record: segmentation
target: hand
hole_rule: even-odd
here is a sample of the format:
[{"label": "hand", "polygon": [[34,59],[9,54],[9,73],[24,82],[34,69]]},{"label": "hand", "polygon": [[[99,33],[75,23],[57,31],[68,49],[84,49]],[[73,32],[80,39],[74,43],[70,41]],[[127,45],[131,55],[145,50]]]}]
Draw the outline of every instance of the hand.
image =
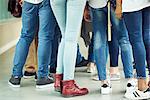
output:
[{"label": "hand", "polygon": [[122,6],[121,5],[117,5],[116,8],[115,13],[117,18],[120,19],[122,18]]},{"label": "hand", "polygon": [[91,18],[89,9],[88,8],[87,6],[84,11],[84,20],[88,22],[91,22]]},{"label": "hand", "polygon": [[19,4],[21,5],[22,8],[23,2],[25,0],[19,0]]}]

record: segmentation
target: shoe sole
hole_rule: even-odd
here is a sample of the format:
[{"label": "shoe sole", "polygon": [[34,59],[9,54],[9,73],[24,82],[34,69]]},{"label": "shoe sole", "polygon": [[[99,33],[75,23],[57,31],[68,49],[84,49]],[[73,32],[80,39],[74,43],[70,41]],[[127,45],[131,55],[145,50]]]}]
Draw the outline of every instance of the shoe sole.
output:
[{"label": "shoe sole", "polygon": [[62,89],[58,88],[53,89],[57,92],[61,92],[61,90]]},{"label": "shoe sole", "polygon": [[123,96],[129,100],[149,100],[149,97],[141,98],[128,98],[127,96]]},{"label": "shoe sole", "polygon": [[119,81],[121,79],[119,78],[110,78],[110,81]]},{"label": "shoe sole", "polygon": [[111,88],[108,90],[106,91],[108,92],[104,91],[101,90],[101,94],[104,95],[110,95],[108,94],[112,93],[112,88]]},{"label": "shoe sole", "polygon": [[42,85],[36,85],[37,90],[38,89],[42,89],[49,88],[55,85],[53,84],[55,83],[50,83],[52,84]]},{"label": "shoe sole", "polygon": [[12,87],[16,88],[20,88],[20,85],[14,85],[10,82],[8,80],[8,84]]},{"label": "shoe sole", "polygon": [[80,94],[70,95],[66,95],[62,94],[61,93],[62,97],[66,98],[78,96],[82,96],[88,94],[88,92],[84,94]]},{"label": "shoe sole", "polygon": [[34,76],[23,76],[24,80],[25,79],[35,78],[35,74]]}]

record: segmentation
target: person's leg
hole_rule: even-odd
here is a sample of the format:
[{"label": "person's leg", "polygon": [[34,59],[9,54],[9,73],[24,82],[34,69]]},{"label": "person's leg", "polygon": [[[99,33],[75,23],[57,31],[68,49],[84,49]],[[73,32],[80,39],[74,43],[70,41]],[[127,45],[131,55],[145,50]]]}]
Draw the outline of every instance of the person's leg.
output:
[{"label": "person's leg", "polygon": [[[30,46],[29,51],[25,65],[25,70],[28,71],[29,70],[30,72],[30,67],[32,66],[35,71],[35,66],[36,66],[34,58],[34,53],[35,55],[34,51],[35,53],[35,41],[33,40]],[[32,72],[32,71],[31,70],[31,72]]]},{"label": "person's leg", "polygon": [[80,63],[83,59],[84,58],[81,54],[79,48],[79,44],[77,44],[77,54],[76,65]]},{"label": "person's leg", "polygon": [[29,48],[30,45],[35,35],[36,31],[36,27],[37,27],[36,25],[38,21],[36,15],[37,17],[37,7],[32,4],[25,2],[24,1],[22,16],[22,28],[23,26],[20,38],[17,44],[15,53],[14,62],[13,75],[16,76],[22,77],[23,73],[22,75],[22,69],[24,65],[28,54]]},{"label": "person's leg", "polygon": [[124,21],[124,19],[119,20],[119,19],[116,18],[114,10],[111,10],[111,17],[112,25],[114,29],[113,33],[112,33],[115,37],[116,35],[116,38],[118,42],[121,49],[121,57],[123,64],[124,71],[125,77],[126,78],[133,78],[133,73],[132,58],[132,53],[131,53],[132,51],[128,36],[128,35]]},{"label": "person's leg", "polygon": [[[91,78],[95,80],[96,79],[97,80],[98,78],[97,78],[97,69],[96,69],[95,60],[94,60],[94,52],[93,52],[93,47],[94,47],[94,45],[93,42],[95,41],[93,40],[94,39],[94,33],[92,33],[92,37],[91,37],[91,43],[90,42],[89,49],[88,49],[88,61],[89,62],[87,66],[87,71],[88,73],[91,73],[92,76],[95,76]],[[95,77],[96,76],[96,77]]]},{"label": "person's leg", "polygon": [[57,22],[54,30],[55,35],[54,33],[54,38],[52,42],[52,53],[50,62],[49,66],[50,64],[50,68],[48,69],[50,69],[50,73],[56,73],[57,63],[57,57],[58,49],[60,41],[61,35],[60,37],[61,33],[58,25]]},{"label": "person's leg", "polygon": [[35,44],[36,46],[35,41],[34,39],[30,46],[29,51],[25,65],[25,67],[24,76],[22,77],[27,78],[35,77],[36,78],[35,76],[36,74],[37,69],[36,68],[37,65],[35,59],[36,61],[35,56],[36,52],[36,48]]},{"label": "person's leg", "polygon": [[93,26],[93,30],[94,38],[93,36],[94,50],[94,55],[95,59],[98,72],[98,76],[100,81],[101,81],[102,84],[101,89],[101,93],[104,94],[109,94],[111,92],[111,88],[110,84],[107,80],[106,73],[106,67],[108,51],[107,38],[107,5],[106,7],[98,9],[91,8],[92,14],[91,14]]},{"label": "person's leg", "polygon": [[[66,18],[67,18],[66,22],[65,39],[64,55],[63,59],[64,67],[64,80],[73,80],[74,78],[75,65],[77,52],[77,45],[78,37],[80,32],[82,19],[83,18],[83,14],[86,2],[86,0],[68,0],[67,3],[67,14]],[[71,53],[68,53],[69,52]]]},{"label": "person's leg", "polygon": [[[118,65],[119,51],[119,44],[117,38],[118,37],[114,34],[112,34],[112,40],[108,42],[109,47],[110,61],[110,71],[109,69],[110,75],[110,80],[113,80],[111,81],[115,80],[119,80],[120,78],[120,74]],[[116,27],[112,27],[112,33],[116,32],[116,30],[114,28]]]},{"label": "person's leg", "polygon": [[150,7],[146,7],[148,8],[143,9],[143,39],[146,51],[146,59],[149,72],[149,76],[150,74],[150,15],[149,10],[150,12]]},{"label": "person's leg", "polygon": [[79,44],[77,44],[77,53],[76,62],[75,66],[78,67],[87,66],[88,62],[89,61],[85,59],[84,56],[81,55],[80,51]]},{"label": "person's leg", "polygon": [[93,50],[95,57],[94,55],[98,71],[99,79],[100,80],[106,80],[106,63],[107,59],[106,54],[107,38],[107,32],[106,34],[107,28],[107,18],[106,20],[107,14],[106,16],[107,12],[106,13],[104,9],[107,9],[106,6],[105,8],[99,9],[91,9],[92,13],[92,20],[93,26],[93,30],[94,38],[93,36],[94,48],[94,52]]},{"label": "person's leg", "polygon": [[57,62],[56,74],[63,74],[63,66],[64,68],[63,63],[64,50],[65,42],[65,35],[66,21],[66,0],[50,0],[51,3],[50,3],[55,16],[61,31],[61,35],[62,35],[61,41],[59,45],[58,51]]},{"label": "person's leg", "polygon": [[22,30],[20,38],[16,46],[15,54],[14,58],[13,67],[12,76],[9,81],[9,84],[14,87],[20,87],[20,82],[21,78],[23,75],[22,70],[26,60],[28,54],[29,48],[30,45],[34,37],[36,30],[37,25],[36,27],[36,25],[38,21],[36,15],[37,17],[37,6],[34,5],[27,2],[24,2],[22,10]]},{"label": "person's leg", "polygon": [[94,60],[94,54],[93,50],[94,44],[93,45],[94,39],[93,41],[94,37],[93,39],[94,35],[94,33],[92,33],[91,42],[89,46],[88,55],[88,61],[90,62],[94,62],[92,63],[96,62]]},{"label": "person's leg", "polygon": [[49,0],[43,0],[43,1],[39,6],[39,32],[38,37],[39,41],[38,46],[38,79],[43,78],[48,76],[48,67],[51,56],[52,48],[52,42],[54,35],[54,31],[55,25],[54,27],[55,22],[54,17],[52,10],[50,6],[50,4]]},{"label": "person's leg", "polygon": [[[119,52],[119,45],[116,35],[112,34],[112,40],[108,42],[109,47],[110,61],[110,76],[111,78],[111,75],[113,80],[113,75],[117,75],[119,72],[118,64]],[[116,32],[113,26],[112,29],[112,33]]]},{"label": "person's leg", "polygon": [[129,35],[129,39],[131,43],[133,51],[133,53],[135,64],[136,69],[137,73],[138,83],[138,89],[142,91],[146,89],[146,64],[145,66],[146,54],[145,47],[143,42],[142,33],[142,11],[135,11],[137,12],[124,13],[124,18],[125,22]]}]

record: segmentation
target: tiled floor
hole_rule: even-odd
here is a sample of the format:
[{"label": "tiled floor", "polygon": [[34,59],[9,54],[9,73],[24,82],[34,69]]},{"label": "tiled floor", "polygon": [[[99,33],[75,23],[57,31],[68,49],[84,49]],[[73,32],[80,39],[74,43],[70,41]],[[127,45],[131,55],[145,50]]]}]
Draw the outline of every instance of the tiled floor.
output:
[{"label": "tiled floor", "polygon": [[81,86],[87,87],[89,90],[90,91],[88,95],[84,96],[69,98],[65,98],[61,97],[61,95],[53,90],[53,86],[46,90],[37,90],[35,87],[35,83],[34,79],[22,79],[21,84],[21,88],[17,89],[11,88],[7,83],[9,78],[10,78],[12,67],[12,61],[14,52],[14,48],[1,55],[0,56],[0,100],[63,100],[67,99],[72,100],[97,100],[126,100],[123,96],[125,92],[125,85],[126,81],[123,79],[123,75],[122,74],[122,78],[120,81],[116,81],[112,82],[112,86],[113,90],[112,94],[108,95],[101,95],[100,92],[100,82],[91,80],[91,78],[90,74],[85,72],[86,68],[87,67],[78,68],[76,69],[75,78],[76,79],[78,84]]}]

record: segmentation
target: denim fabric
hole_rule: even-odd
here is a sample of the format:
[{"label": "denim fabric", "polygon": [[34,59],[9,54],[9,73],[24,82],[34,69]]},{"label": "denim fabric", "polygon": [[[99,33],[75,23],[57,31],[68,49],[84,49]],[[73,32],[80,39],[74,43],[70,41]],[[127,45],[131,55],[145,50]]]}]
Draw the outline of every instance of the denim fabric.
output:
[{"label": "denim fabric", "polygon": [[[150,26],[149,22],[150,18],[149,16],[150,16],[149,12],[149,8],[145,8],[145,9],[133,12],[130,12],[124,13],[124,17],[128,32],[129,32],[129,38],[133,49],[133,53],[135,64],[136,69],[137,73],[137,77],[140,78],[146,78],[146,63],[145,65],[146,57],[146,53],[147,55],[147,61],[148,59],[149,52],[148,48],[148,45],[146,45],[150,43],[149,41],[150,39],[150,29],[149,24]],[[144,39],[144,43],[143,41]],[[146,47],[146,51],[145,49]]]},{"label": "denim fabric", "polygon": [[86,2],[86,0],[51,0],[51,5],[56,18],[60,28],[62,36],[61,42],[59,46],[58,53],[57,64],[57,68],[56,73],[61,74],[63,73],[64,74],[63,79],[66,80],[70,80],[74,79],[75,64],[76,60],[77,50],[77,44],[78,36],[80,32],[81,24],[83,16],[84,9]]},{"label": "denim fabric", "polygon": [[33,4],[26,2],[25,1],[23,5],[22,20],[22,30],[20,38],[17,44],[15,53],[14,60],[13,75],[16,76],[22,77],[22,70],[26,60],[28,53],[29,47],[36,33],[37,26],[38,20],[39,22],[39,32],[38,36],[39,40],[38,51],[38,77],[46,77],[48,74],[48,65],[50,60],[51,50],[52,49],[51,44],[52,39],[53,41],[53,37],[54,33],[50,30],[53,30],[54,16],[50,7],[49,0],[44,0],[42,3],[38,4]]},{"label": "denim fabric", "polygon": [[[92,14],[92,18],[94,33],[94,56],[95,58],[98,71],[99,80],[106,80],[106,67],[108,51],[107,33],[107,7],[103,7],[105,8],[99,8],[97,9],[91,8]],[[132,70],[133,72],[132,61],[132,57],[130,45],[126,30],[125,31],[125,26],[123,20],[118,20],[115,16],[114,10],[112,8],[111,11],[111,17],[112,29],[112,34],[117,38],[119,45],[121,49],[122,55],[121,53],[123,64],[125,75],[126,79],[127,78],[133,77]]]},{"label": "denim fabric", "polygon": [[61,37],[61,33],[58,25],[57,23],[53,25],[55,25],[55,28],[53,32],[55,33],[54,36],[54,38],[52,42],[52,51],[50,63],[49,66],[50,64],[50,73],[56,73],[57,62],[57,58],[58,48],[60,41]]}]

